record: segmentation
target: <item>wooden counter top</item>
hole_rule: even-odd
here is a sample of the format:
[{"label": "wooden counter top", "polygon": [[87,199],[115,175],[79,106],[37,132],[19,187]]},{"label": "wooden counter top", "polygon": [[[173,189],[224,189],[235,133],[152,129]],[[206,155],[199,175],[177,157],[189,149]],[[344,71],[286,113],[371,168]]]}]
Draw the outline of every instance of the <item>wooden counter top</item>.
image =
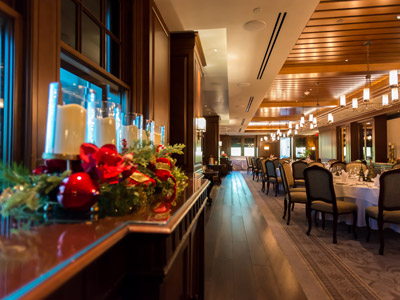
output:
[{"label": "wooden counter top", "polygon": [[0,298],[11,299],[35,299],[42,298],[48,295],[130,233],[165,235],[171,234],[187,215],[190,214],[190,221],[194,222],[198,212],[202,210],[206,203],[205,199],[198,201],[201,196],[203,199],[209,181],[202,179],[196,179],[193,175],[188,182],[188,186],[182,196],[176,200],[177,205],[172,208],[170,214],[157,215],[149,209],[130,215],[122,217],[108,217],[97,220],[92,220],[68,222],[61,220],[46,222],[31,220],[18,220],[2,217],[0,225]]}]

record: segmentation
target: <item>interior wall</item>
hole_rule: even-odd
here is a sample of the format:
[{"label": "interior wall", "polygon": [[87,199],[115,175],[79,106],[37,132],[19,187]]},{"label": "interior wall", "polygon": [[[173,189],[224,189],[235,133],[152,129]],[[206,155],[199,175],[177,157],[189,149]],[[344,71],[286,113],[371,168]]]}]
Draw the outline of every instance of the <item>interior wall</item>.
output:
[{"label": "interior wall", "polygon": [[392,144],[395,146],[394,151],[394,155],[397,159],[400,155],[400,118],[396,118],[394,119],[389,119],[387,122],[387,142]]},{"label": "interior wall", "polygon": [[322,160],[336,159],[337,157],[337,146],[336,131],[336,127],[332,127],[332,128],[325,130],[320,130],[319,135],[319,155]]},{"label": "interior wall", "polygon": [[170,71],[169,62],[170,58],[169,43],[169,33],[158,12],[154,7],[152,13],[152,25],[153,33],[152,35],[153,39],[151,51],[152,53],[152,66],[153,71],[151,72],[152,76],[152,92],[153,98],[151,102],[153,119],[157,124],[166,126],[166,141],[169,142],[169,124],[170,120],[169,116],[170,106],[170,82],[169,77]]},{"label": "interior wall", "polygon": [[[261,141],[261,137],[263,136],[257,136],[257,140],[258,154],[259,157],[266,157],[264,158],[270,157],[271,154],[275,156],[276,157],[280,157],[280,143],[279,141],[273,142],[267,142]],[[266,146],[270,148],[267,150],[264,149],[265,145]]]}]

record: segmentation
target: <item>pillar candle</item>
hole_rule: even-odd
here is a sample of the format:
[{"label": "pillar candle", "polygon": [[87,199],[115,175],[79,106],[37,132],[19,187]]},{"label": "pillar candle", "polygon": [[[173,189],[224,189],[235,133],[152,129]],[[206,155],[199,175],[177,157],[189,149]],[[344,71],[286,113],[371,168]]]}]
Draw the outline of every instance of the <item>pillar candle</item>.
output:
[{"label": "pillar candle", "polygon": [[114,118],[112,117],[108,117],[104,118],[97,118],[95,121],[95,144],[99,147],[100,147],[106,144],[112,144],[116,145],[116,123]]},{"label": "pillar candle", "polygon": [[77,104],[70,104],[66,105],[57,105],[57,114],[55,134],[54,153],[59,154],[64,154],[79,155],[80,145],[85,142],[86,120],[86,109],[81,106]]},{"label": "pillar candle", "polygon": [[122,139],[125,139],[128,147],[132,147],[134,143],[135,140],[137,140],[138,130],[137,126],[133,125],[126,125],[128,126],[122,125],[121,131],[122,133]]}]

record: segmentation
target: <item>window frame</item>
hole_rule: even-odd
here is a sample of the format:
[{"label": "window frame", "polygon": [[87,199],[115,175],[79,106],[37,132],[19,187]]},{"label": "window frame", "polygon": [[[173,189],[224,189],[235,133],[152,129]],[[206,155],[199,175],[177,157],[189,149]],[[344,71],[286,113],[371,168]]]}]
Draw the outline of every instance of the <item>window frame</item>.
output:
[{"label": "window frame", "polygon": [[[3,145],[3,156],[2,163],[9,163],[13,161],[20,162],[23,160],[23,152],[25,141],[23,133],[26,126],[23,116],[24,113],[23,108],[27,109],[27,105],[23,106],[22,95],[22,91],[23,81],[22,74],[23,46],[22,33],[23,19],[21,14],[4,2],[0,2],[0,13],[14,24],[8,29],[10,34],[9,38],[11,47],[10,52],[12,56],[11,59],[12,68],[8,68],[5,72],[8,72],[8,76],[10,80],[7,84],[9,89],[9,92],[7,96],[8,99],[3,99],[4,103],[4,109],[7,109],[8,120],[7,136]],[[6,105],[7,100],[12,105]]]}]

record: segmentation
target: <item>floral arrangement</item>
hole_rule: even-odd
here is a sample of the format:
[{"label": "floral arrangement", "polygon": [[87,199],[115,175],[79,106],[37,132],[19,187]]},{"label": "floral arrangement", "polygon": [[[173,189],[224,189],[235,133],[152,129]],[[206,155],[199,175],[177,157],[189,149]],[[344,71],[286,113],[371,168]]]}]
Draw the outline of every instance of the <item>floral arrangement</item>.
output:
[{"label": "floral arrangement", "polygon": [[124,148],[122,153],[118,153],[115,145],[105,145],[100,148],[92,144],[82,144],[80,148],[80,161],[72,165],[72,171],[66,171],[66,161],[47,160],[45,165],[37,167],[31,174],[26,168],[15,164],[11,165],[0,165],[0,181],[10,183],[10,187],[4,189],[0,197],[0,211],[3,216],[20,214],[41,211],[48,204],[59,205],[66,210],[80,212],[86,212],[96,204],[100,214],[109,216],[124,215],[137,211],[146,206],[150,207],[156,213],[166,213],[175,203],[175,199],[185,190],[187,178],[182,170],[175,165],[176,160],[170,156],[174,154],[183,154],[184,144],[169,146],[160,145],[156,147],[148,141],[142,143],[136,142],[133,148],[126,148],[126,142],[123,141]]},{"label": "floral arrangement", "polygon": [[224,151],[221,155],[222,158],[230,158],[228,156]]}]

